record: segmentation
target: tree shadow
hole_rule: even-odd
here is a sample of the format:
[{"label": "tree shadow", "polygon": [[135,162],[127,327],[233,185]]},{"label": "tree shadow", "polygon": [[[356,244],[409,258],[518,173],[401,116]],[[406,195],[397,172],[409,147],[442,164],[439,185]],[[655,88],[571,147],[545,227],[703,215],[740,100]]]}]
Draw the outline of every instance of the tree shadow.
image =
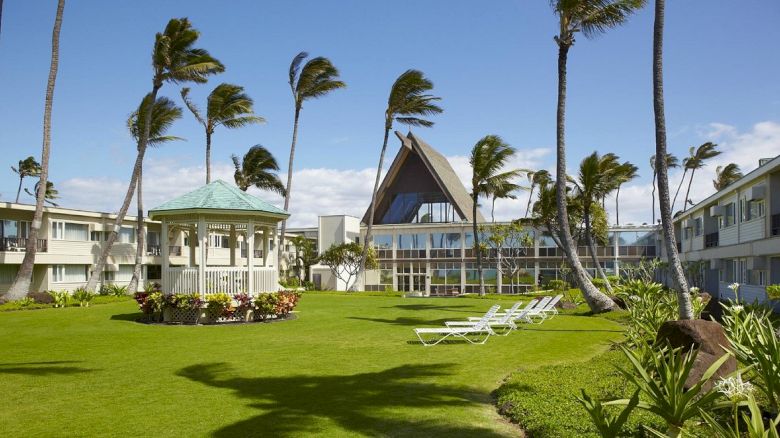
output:
[{"label": "tree shadow", "polygon": [[347,318],[349,319],[374,322],[394,325],[418,327],[431,326],[443,326],[445,322],[452,319],[439,319],[435,320],[409,317],[398,317],[394,319],[372,318],[352,316]]},{"label": "tree shadow", "polygon": [[449,425],[444,422],[435,422],[402,418],[396,413],[388,415],[387,411],[401,408],[438,409],[455,406],[467,407],[491,403],[485,395],[464,387],[449,386],[418,381],[425,378],[449,375],[450,364],[424,365],[405,365],[380,371],[349,375],[292,375],[280,377],[237,377],[226,363],[203,363],[181,369],[177,375],[211,387],[232,390],[238,398],[249,400],[252,407],[262,411],[253,417],[222,427],[211,433],[217,437],[250,436],[281,436],[322,433],[322,420],[326,420],[354,433],[371,436],[430,436],[497,437],[502,435],[488,429],[477,427]]},{"label": "tree shadow", "polygon": [[[445,305],[423,304],[400,304],[398,305],[382,307],[383,308],[396,308],[404,310],[417,311],[435,310],[442,311],[446,311],[462,313],[467,313],[471,314],[476,312],[473,310],[473,306],[467,305]],[[459,308],[467,308],[471,310],[455,310]]]},{"label": "tree shadow", "polygon": [[129,321],[134,322],[138,322],[142,319],[144,314],[140,312],[136,312],[132,313],[120,314],[111,315],[109,320]]},{"label": "tree shadow", "polygon": [[530,327],[526,325],[521,326],[521,330],[529,331],[552,332],[596,332],[619,333],[624,333],[624,330],[616,329],[558,329],[542,328]]},{"label": "tree shadow", "polygon": [[95,369],[84,368],[71,365],[62,365],[67,364],[81,363],[78,361],[40,361],[38,362],[0,363],[0,374],[17,374],[35,376],[60,375],[65,375],[78,374],[95,371]]}]

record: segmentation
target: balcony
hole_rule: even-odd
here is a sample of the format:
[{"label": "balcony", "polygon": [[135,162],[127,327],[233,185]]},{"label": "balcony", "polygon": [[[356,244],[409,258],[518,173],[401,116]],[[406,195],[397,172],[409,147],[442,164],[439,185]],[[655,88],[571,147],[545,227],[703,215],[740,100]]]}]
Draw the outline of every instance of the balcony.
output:
[{"label": "balcony", "polygon": [[182,246],[169,246],[169,256],[181,256],[182,254]]},{"label": "balcony", "polygon": [[780,235],[780,214],[775,214],[771,216],[771,234],[772,236],[776,236]]},{"label": "balcony", "polygon": [[[254,250],[253,254],[253,258],[258,259],[264,258],[263,257],[263,251],[261,250]],[[246,248],[242,248],[240,252],[240,257],[242,258],[246,258],[248,257],[248,253]]]},{"label": "balcony", "polygon": [[[26,247],[28,242],[28,238],[12,237],[2,237],[0,240],[0,251],[15,252],[22,252],[26,251]],[[37,239],[36,250],[38,252],[47,252],[47,239]]]},{"label": "balcony", "polygon": [[147,255],[156,256],[160,256],[161,254],[161,246],[159,245],[147,245]]},{"label": "balcony", "polygon": [[709,248],[716,247],[719,245],[719,233],[717,232],[713,232],[715,233],[706,234],[704,244],[705,248]]}]

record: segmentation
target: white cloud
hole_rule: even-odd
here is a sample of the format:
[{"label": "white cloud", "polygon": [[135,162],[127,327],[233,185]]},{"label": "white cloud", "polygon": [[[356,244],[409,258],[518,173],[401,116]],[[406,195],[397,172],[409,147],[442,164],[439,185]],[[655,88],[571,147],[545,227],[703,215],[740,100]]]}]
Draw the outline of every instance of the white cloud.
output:
[{"label": "white cloud", "polygon": [[[722,123],[710,123],[706,129],[701,131],[701,142],[712,141],[718,144],[718,148],[722,153],[708,162],[704,168],[696,171],[691,187],[690,199],[694,202],[702,201],[715,192],[712,182],[715,178],[717,166],[723,166],[729,163],[738,163],[744,175],[757,168],[759,159],[774,157],[780,154],[780,122],[766,121],[753,125],[748,131],[740,132],[736,127]],[[621,189],[620,200],[621,223],[649,223],[652,219],[652,185],[648,184],[628,184]],[[677,169],[669,173],[671,195],[673,198],[684,171]],[[676,204],[678,210],[682,208],[690,175],[689,171]],[[611,219],[614,223],[614,199],[608,205]],[[656,201],[656,211],[658,206]]]},{"label": "white cloud", "polygon": [[[361,169],[304,168],[294,173],[290,226],[316,226],[318,215],[345,214],[362,217],[368,205],[376,169],[370,167]],[[757,167],[759,158],[780,155],[780,123],[768,121],[756,124],[746,132],[741,132],[735,127],[721,123],[712,123],[702,133],[702,141],[715,141],[723,153],[697,172],[691,188],[691,199],[697,202],[713,193],[712,182],[717,166],[735,162],[747,173]],[[144,175],[144,193],[146,210],[152,208],[174,197],[190,191],[204,183],[205,173],[203,166],[180,167],[175,160],[158,160],[147,163]],[[118,210],[128,182],[110,177],[95,178],[72,178],[58,184],[62,206],[112,212]],[[650,183],[625,185],[620,192],[620,222],[638,224],[651,221],[652,188]],[[552,171],[553,150],[549,148],[521,150],[508,167],[536,169],[545,168]],[[507,220],[524,216],[529,192],[521,191],[516,200],[500,200],[496,202],[495,215],[497,220]],[[467,188],[470,180],[470,169],[467,156],[450,156],[449,162]],[[213,165],[213,177],[233,182],[233,168],[228,162]],[[250,192],[278,206],[284,204],[280,196],[250,188]],[[683,172],[675,169],[670,174],[672,197]],[[484,199],[481,207],[485,217],[490,218],[491,202]],[[614,223],[614,199],[607,199],[610,220]],[[684,185],[676,206],[681,207],[686,187]],[[131,205],[130,214],[134,212],[135,206]]]}]

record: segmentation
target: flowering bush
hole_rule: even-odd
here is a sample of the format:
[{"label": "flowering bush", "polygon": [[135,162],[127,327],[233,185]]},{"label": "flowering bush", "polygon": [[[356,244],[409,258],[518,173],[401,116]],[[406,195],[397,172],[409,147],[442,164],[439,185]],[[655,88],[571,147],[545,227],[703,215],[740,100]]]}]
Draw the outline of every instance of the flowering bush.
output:
[{"label": "flowering bush", "polygon": [[274,315],[278,300],[278,294],[274,293],[268,293],[266,294],[261,294],[256,297],[254,304],[257,314],[264,320],[273,315]]},{"label": "flowering bush", "polygon": [[780,284],[772,284],[774,285],[770,285],[766,286],[766,290],[767,296],[769,300],[780,300]]},{"label": "flowering bush", "polygon": [[223,316],[233,311],[232,303],[232,298],[228,294],[224,293],[218,293],[216,294],[208,295],[206,298],[206,306],[209,312],[213,315],[218,316]]},{"label": "flowering bush", "polygon": [[234,294],[233,298],[236,303],[236,311],[243,311],[251,309],[254,307],[251,296],[245,293]]},{"label": "flowering bush", "polygon": [[199,309],[202,307],[203,301],[198,293],[193,293],[189,294],[172,294],[164,296],[164,306],[171,308],[191,310]]},{"label": "flowering bush", "polygon": [[149,315],[156,312],[161,312],[163,307],[165,304],[165,298],[161,292],[138,292],[133,295],[136,302],[137,302],[142,313]]},{"label": "flowering bush", "polygon": [[274,309],[274,313],[279,316],[285,316],[293,310],[297,304],[300,294],[296,292],[292,291],[283,291],[277,293],[277,301]]}]

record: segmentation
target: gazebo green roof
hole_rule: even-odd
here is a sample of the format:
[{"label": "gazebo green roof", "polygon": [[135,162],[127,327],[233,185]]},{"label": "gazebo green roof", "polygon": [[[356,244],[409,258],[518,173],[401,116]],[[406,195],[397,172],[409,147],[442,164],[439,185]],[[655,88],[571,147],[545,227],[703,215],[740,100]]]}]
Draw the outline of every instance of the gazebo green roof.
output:
[{"label": "gazebo green roof", "polygon": [[254,212],[265,213],[276,216],[289,217],[289,213],[267,202],[246,193],[234,186],[222,180],[216,180],[193,191],[167,202],[149,211],[150,218],[162,215],[179,212],[203,211],[216,213],[217,210],[233,212],[250,213]]}]

